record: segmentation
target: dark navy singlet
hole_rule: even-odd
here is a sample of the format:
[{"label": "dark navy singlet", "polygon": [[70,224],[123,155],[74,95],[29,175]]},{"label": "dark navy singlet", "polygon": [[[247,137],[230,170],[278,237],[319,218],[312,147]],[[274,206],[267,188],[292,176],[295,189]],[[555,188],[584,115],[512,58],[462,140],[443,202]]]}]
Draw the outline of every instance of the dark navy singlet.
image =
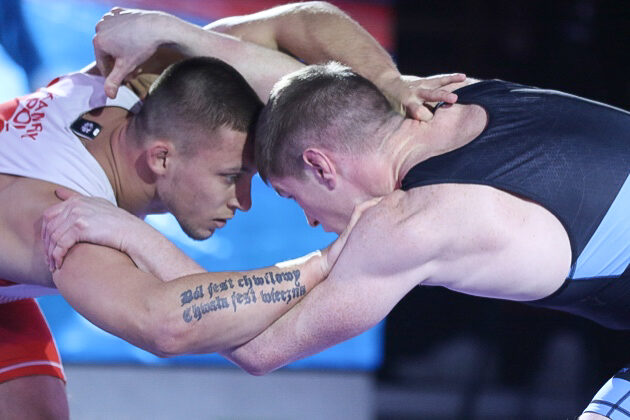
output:
[{"label": "dark navy singlet", "polygon": [[462,183],[488,185],[530,199],[543,206],[557,217],[567,231],[572,251],[571,272],[561,288],[549,297],[527,303],[566,311],[587,317],[611,328],[630,330],[630,113],[610,106],[557,91],[540,89],[498,80],[491,80],[469,85],[456,91],[459,104],[478,104],[486,110],[488,117],[487,126],[477,138],[459,149],[431,158],[414,166],[402,181],[402,190],[439,183]]}]

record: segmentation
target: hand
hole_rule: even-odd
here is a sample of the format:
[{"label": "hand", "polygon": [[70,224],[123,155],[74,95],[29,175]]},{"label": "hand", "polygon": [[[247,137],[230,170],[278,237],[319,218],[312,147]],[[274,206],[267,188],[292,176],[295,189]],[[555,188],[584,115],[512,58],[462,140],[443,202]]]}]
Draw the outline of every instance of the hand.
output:
[{"label": "hand", "polygon": [[377,197],[361,203],[355,206],[349,222],[345,229],[335,241],[330,246],[323,250],[322,255],[322,268],[323,278],[327,277],[334,264],[335,264],[352,230],[364,212],[377,204],[384,198],[382,197]]},{"label": "hand", "polygon": [[110,98],[115,98],[119,87],[125,79],[139,71],[138,67],[150,57],[165,40],[164,36],[174,17],[162,12],[147,11],[135,9],[126,9],[115,7],[102,17],[96,26],[96,33],[93,39],[94,51],[97,65],[102,75],[106,76],[105,91]]},{"label": "hand", "polygon": [[449,85],[462,82],[466,80],[466,75],[459,73],[453,74],[438,75],[423,78],[414,76],[402,75],[394,75],[388,78],[387,76],[381,79],[380,88],[399,111],[405,112],[408,117],[423,121],[427,121],[431,119],[433,115],[431,111],[425,106],[425,103],[442,101],[454,104],[457,100],[457,95],[444,88]]},{"label": "hand", "polygon": [[106,246],[126,252],[126,239],[132,235],[142,235],[137,231],[147,224],[140,219],[113,205],[105,199],[86,197],[66,189],[60,188],[55,191],[57,197],[64,201],[48,208],[43,214],[41,234],[44,245],[44,250],[47,262],[51,271],[61,268],[63,260],[70,248],[79,242],[89,242]]}]

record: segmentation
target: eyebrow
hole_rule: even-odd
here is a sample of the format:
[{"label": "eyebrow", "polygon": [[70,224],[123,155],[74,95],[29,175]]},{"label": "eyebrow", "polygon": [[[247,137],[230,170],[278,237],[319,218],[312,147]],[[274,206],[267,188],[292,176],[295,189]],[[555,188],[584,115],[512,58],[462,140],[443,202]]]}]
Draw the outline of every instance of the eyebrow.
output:
[{"label": "eyebrow", "polygon": [[251,172],[251,171],[256,172],[257,170],[254,166],[244,165],[240,166],[236,166],[225,169],[224,172],[232,173],[236,173]]}]

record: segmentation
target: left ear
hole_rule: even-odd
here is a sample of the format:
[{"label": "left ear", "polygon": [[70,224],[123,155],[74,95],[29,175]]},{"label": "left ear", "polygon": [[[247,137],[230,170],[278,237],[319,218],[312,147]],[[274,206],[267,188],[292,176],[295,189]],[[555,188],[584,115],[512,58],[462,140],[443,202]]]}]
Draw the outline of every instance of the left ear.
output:
[{"label": "left ear", "polygon": [[333,162],[327,154],[319,149],[309,148],[302,153],[302,157],[307,167],[318,182],[324,184],[327,188],[331,190],[335,188],[337,183],[337,174],[335,166]]},{"label": "left ear", "polygon": [[147,166],[152,170],[155,175],[160,176],[164,175],[167,171],[167,168],[170,163],[170,160],[173,154],[173,147],[170,142],[163,140],[156,140],[151,142],[146,151]]}]

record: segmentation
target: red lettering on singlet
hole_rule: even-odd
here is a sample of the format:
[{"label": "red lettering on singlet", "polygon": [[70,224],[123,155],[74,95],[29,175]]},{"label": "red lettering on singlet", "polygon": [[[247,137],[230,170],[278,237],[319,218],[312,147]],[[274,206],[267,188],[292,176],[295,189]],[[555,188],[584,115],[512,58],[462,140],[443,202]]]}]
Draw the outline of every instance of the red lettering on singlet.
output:
[{"label": "red lettering on singlet", "polygon": [[45,96],[42,97],[41,92],[8,101],[0,105],[0,132],[7,130],[11,127],[20,131],[22,131],[21,138],[26,139],[36,140],[38,134],[42,131],[43,127],[42,120],[45,116],[45,112],[49,102],[53,99],[53,95],[49,92],[45,92]]},{"label": "red lettering on singlet", "polygon": [[[19,104],[19,98],[16,98],[1,104],[0,105],[0,132],[5,129],[6,122],[10,120]],[[8,129],[8,124],[6,128]]]}]

